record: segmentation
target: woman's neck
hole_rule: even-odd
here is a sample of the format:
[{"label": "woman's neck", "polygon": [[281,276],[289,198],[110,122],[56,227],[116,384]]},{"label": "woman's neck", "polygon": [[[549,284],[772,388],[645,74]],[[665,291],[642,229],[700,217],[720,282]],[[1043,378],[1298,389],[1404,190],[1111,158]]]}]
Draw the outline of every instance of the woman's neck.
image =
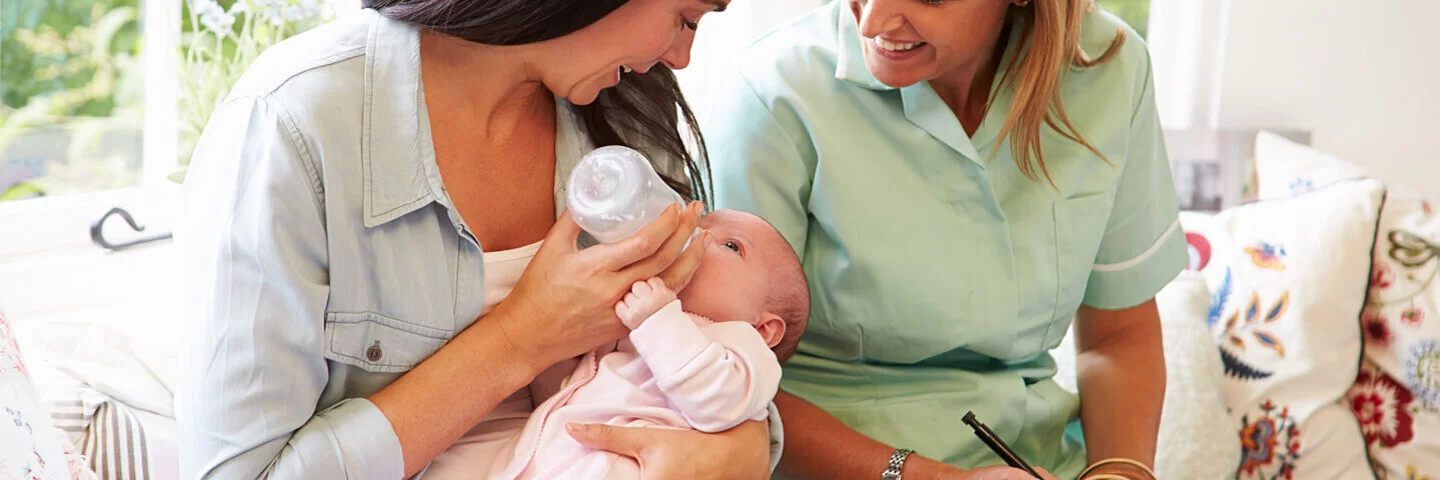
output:
[{"label": "woman's neck", "polygon": [[428,103],[434,106],[438,101],[453,118],[463,119],[470,131],[481,139],[509,138],[517,130],[523,129],[524,122],[546,117],[535,113],[554,108],[552,96],[539,80],[520,47],[482,45],[435,32],[422,32],[420,49],[422,77]]},{"label": "woman's neck", "polygon": [[973,135],[984,119],[990,98],[991,89],[1003,58],[1009,30],[1008,26],[1001,29],[1000,33],[991,47],[986,49],[986,53],[974,61],[950,71],[930,81],[930,85],[956,116],[968,135]]}]

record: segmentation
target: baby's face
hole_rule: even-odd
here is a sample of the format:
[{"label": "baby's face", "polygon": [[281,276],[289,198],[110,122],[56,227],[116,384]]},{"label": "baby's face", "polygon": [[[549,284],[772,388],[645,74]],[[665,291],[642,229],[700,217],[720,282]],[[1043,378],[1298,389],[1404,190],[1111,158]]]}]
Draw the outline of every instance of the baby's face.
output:
[{"label": "baby's face", "polygon": [[699,227],[709,231],[712,241],[690,283],[678,296],[687,311],[718,321],[744,321],[755,324],[764,312],[771,279],[769,264],[788,252],[790,247],[783,237],[764,220],[752,214],[731,210],[718,210],[700,218]]}]

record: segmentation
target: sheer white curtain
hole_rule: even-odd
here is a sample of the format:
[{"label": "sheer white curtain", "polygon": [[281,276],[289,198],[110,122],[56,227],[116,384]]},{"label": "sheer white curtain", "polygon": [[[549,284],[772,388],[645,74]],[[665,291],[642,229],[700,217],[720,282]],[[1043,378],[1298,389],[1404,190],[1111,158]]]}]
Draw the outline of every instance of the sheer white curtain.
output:
[{"label": "sheer white curtain", "polygon": [[1152,0],[1147,41],[1150,49],[1156,86],[1157,104],[1163,125],[1168,129],[1216,129],[1219,122],[1219,104],[1223,81],[1224,47],[1226,41],[1230,0]]}]

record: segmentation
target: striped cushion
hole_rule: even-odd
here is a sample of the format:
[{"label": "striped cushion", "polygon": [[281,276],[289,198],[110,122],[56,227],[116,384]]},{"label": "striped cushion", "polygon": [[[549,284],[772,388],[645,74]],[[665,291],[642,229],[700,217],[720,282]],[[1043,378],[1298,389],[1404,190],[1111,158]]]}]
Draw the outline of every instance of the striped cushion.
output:
[{"label": "striped cushion", "polygon": [[89,460],[89,466],[103,480],[150,480],[151,476],[149,446],[144,429],[132,409],[84,386],[77,385],[52,393],[46,400],[54,422]]}]

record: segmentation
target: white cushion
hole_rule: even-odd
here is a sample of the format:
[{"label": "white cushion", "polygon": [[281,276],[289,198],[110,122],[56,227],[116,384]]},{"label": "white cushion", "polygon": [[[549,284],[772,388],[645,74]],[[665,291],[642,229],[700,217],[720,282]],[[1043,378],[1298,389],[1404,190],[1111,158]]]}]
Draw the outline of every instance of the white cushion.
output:
[{"label": "white cushion", "polygon": [[1262,131],[1256,136],[1255,165],[1258,198],[1264,199],[1285,198],[1331,184],[1341,180],[1375,177],[1367,169],[1345,162],[1306,145],[1294,142],[1282,136],[1270,132]]},{"label": "white cushion", "polygon": [[1241,453],[1239,438],[1230,423],[1224,404],[1224,380],[1221,362],[1206,326],[1209,308],[1210,292],[1203,278],[1195,271],[1186,271],[1157,294],[1156,301],[1162,322],[1166,363],[1167,386],[1157,448],[1155,471],[1158,478],[1220,479],[1233,475]]}]

